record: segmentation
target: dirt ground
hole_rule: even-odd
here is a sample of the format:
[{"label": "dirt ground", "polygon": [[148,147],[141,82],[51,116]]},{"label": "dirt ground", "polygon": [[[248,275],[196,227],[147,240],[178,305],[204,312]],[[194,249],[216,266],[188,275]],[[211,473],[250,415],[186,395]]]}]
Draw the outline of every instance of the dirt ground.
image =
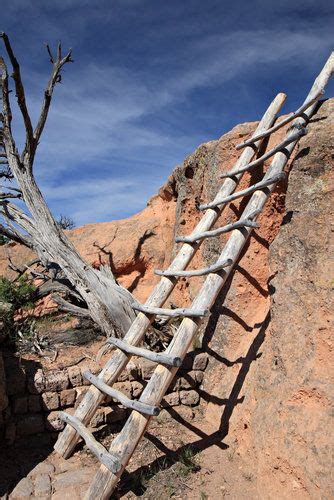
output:
[{"label": "dirt ground", "polygon": [[[223,498],[230,493],[231,480],[235,491],[236,476],[239,476],[241,498],[245,498],[244,482],[249,483],[249,494],[251,487],[252,475],[243,470],[235,471],[233,452],[233,444],[224,441],[224,430],[217,430],[217,426],[205,419],[205,411],[203,407],[195,410],[185,407],[163,410],[159,417],[152,421],[149,430],[139,446],[117,489],[112,498],[123,499],[143,498],[152,500],[157,498],[196,499]],[[2,498],[51,498],[55,500],[62,498],[81,499],[98,467],[98,462],[83,445],[69,460],[64,460],[52,451],[52,440],[45,436],[27,438],[8,449],[2,451],[0,478]],[[112,439],[113,434],[109,434],[108,428],[104,427],[97,432],[98,437],[106,447]],[[46,476],[50,479],[44,490],[38,489]],[[15,483],[16,487],[8,496],[5,491],[9,492]]]}]

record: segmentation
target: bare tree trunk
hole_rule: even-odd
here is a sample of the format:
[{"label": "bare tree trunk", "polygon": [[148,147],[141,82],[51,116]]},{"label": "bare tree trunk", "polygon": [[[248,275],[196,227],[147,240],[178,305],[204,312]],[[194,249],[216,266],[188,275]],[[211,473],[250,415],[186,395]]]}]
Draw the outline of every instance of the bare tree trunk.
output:
[{"label": "bare tree trunk", "polygon": [[[64,64],[72,61],[70,52],[62,58],[60,44],[55,59],[48,46],[48,51],[52,65],[52,73],[45,92],[41,113],[36,128],[33,128],[25,99],[25,93],[18,64],[6,34],[1,34],[12,67],[17,100],[23,119],[26,131],[26,141],[24,149],[20,156],[15,144],[11,127],[11,108],[9,96],[8,75],[7,67],[3,59],[0,59],[2,100],[3,110],[1,117],[3,124],[2,132],[4,152],[1,156],[7,159],[10,175],[14,176],[19,188],[17,195],[3,193],[0,197],[0,213],[4,219],[5,225],[0,227],[0,232],[34,249],[45,268],[53,270],[53,279],[56,283],[58,273],[65,276],[84,302],[90,316],[107,335],[124,336],[135,316],[132,304],[136,302],[131,294],[104,273],[94,269],[80,256],[52,215],[36,182],[33,172],[33,164],[37,148],[47,117],[55,84],[60,81],[60,73]],[[18,207],[8,201],[8,198],[22,198],[28,210],[29,216]],[[66,301],[63,299],[58,302],[66,307]]]}]

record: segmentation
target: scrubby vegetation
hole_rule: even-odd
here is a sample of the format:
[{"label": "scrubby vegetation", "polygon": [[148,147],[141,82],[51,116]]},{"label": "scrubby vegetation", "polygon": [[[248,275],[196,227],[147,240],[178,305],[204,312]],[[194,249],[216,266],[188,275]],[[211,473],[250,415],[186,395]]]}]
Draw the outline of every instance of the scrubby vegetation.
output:
[{"label": "scrubby vegetation", "polygon": [[11,281],[7,278],[1,275],[0,280],[0,301],[5,302],[12,303],[13,309],[17,309],[21,307],[31,307],[33,304],[36,287],[33,284],[26,276],[21,276],[15,281]]}]

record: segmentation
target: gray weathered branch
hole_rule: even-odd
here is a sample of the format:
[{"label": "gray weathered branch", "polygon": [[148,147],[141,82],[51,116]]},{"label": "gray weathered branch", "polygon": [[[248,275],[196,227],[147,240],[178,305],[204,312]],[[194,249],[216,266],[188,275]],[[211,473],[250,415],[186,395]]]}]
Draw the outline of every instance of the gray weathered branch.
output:
[{"label": "gray weathered branch", "polygon": [[44,93],[44,99],[39,119],[33,135],[36,146],[42,134],[48,115],[54,88],[57,82],[59,82],[60,74],[63,67],[66,63],[73,62],[72,57],[72,50],[70,49],[68,53],[63,57],[61,55],[61,44],[58,44],[57,58],[55,61],[51,54],[51,50],[47,44],[47,49],[49,53],[51,62],[53,66],[51,75]]},{"label": "gray weathered branch", "polygon": [[4,33],[0,35],[4,42],[5,47],[11,63],[13,70],[12,76],[14,80],[18,105],[22,115],[24,122],[26,133],[26,140],[25,151],[30,152],[34,146],[33,134],[33,130],[31,121],[29,113],[27,108],[24,88],[21,76],[20,67],[12,49],[8,36]]},{"label": "gray weathered branch", "polygon": [[60,296],[56,294],[52,294],[51,297],[54,302],[59,306],[61,310],[71,313],[76,316],[88,318],[90,315],[89,310],[75,305],[67,301],[63,298]]}]

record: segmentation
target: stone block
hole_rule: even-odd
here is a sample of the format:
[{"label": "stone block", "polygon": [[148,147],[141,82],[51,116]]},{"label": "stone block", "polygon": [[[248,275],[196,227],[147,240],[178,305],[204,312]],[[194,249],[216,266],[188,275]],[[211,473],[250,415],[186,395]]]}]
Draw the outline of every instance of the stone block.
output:
[{"label": "stone block", "polygon": [[124,382],[116,382],[113,386],[114,389],[119,391],[127,397],[130,398],[132,397],[132,388],[131,383],[130,381],[126,381]]},{"label": "stone block", "polygon": [[183,405],[190,406],[195,406],[199,403],[200,397],[197,391],[193,390],[187,391],[182,390],[184,391],[180,391],[180,400]]},{"label": "stone block", "polygon": [[178,392],[172,392],[174,393],[167,394],[163,399],[161,405],[164,409],[164,407],[176,406],[180,404],[180,396]]},{"label": "stone block", "polygon": [[34,478],[39,475],[42,474],[52,474],[56,470],[55,469],[54,465],[48,462],[44,461],[39,463],[28,473],[28,477],[30,478]]},{"label": "stone block", "polygon": [[197,370],[193,370],[184,375],[184,377],[180,377],[180,378],[177,385],[178,389],[190,389],[196,387],[197,387],[202,383],[204,376],[204,375],[203,371]]},{"label": "stone block", "polygon": [[11,500],[18,500],[24,498],[26,498],[32,496],[33,492],[33,484],[31,480],[29,478],[25,477],[17,484],[13,491],[12,491],[10,496]]},{"label": "stone block", "polygon": [[27,383],[28,389],[31,394],[41,394],[45,389],[45,379],[43,371],[39,368],[35,373],[31,373],[28,378]]},{"label": "stone block", "polygon": [[65,424],[59,417],[59,412],[57,411],[52,411],[46,416],[45,425],[46,429],[50,431],[60,431],[64,429],[65,425]]},{"label": "stone block", "polygon": [[69,388],[70,383],[67,371],[55,370],[44,373],[46,374],[45,375],[45,391],[50,392],[55,392],[63,390]]},{"label": "stone block", "polygon": [[192,370],[199,370],[204,371],[208,363],[208,354],[204,352],[197,354],[194,359],[192,368],[194,369]]},{"label": "stone block", "polygon": [[29,395],[28,398],[28,411],[32,413],[41,411],[41,399],[40,395]]},{"label": "stone block", "polygon": [[142,358],[140,361],[141,378],[145,380],[149,379],[151,376],[157,365],[157,364],[152,361]]},{"label": "stone block", "polygon": [[[71,487],[80,487],[84,483],[88,483],[91,479],[95,471],[93,467],[91,470],[85,468],[70,470],[66,472],[56,475],[54,479],[53,485],[56,492]],[[71,498],[76,498],[76,495]]]},{"label": "stone block", "polygon": [[26,374],[23,368],[19,363],[17,358],[12,359],[5,359],[6,384],[6,391],[8,396],[17,395],[15,394],[23,393],[25,389],[26,379]]},{"label": "stone block", "polygon": [[134,381],[132,383],[131,381],[132,393],[132,397],[136,399],[140,397],[141,393],[142,393],[145,386],[144,382]]},{"label": "stone block", "polygon": [[67,389],[60,392],[60,406],[62,407],[73,406],[75,403],[77,394],[75,389]]},{"label": "stone block", "polygon": [[36,476],[35,481],[35,485],[34,496],[37,498],[46,497],[50,495],[51,493],[51,482],[50,477],[48,474],[44,473]]},{"label": "stone block", "polygon": [[138,380],[140,377],[140,372],[139,367],[132,362],[131,360],[127,365],[126,368],[121,374],[118,379],[119,382],[126,381],[126,380],[133,381]]},{"label": "stone block", "polygon": [[13,408],[13,413],[16,414],[22,414],[27,413],[28,407],[28,398],[25,396],[18,396],[13,399],[13,404],[12,402]]},{"label": "stone block", "polygon": [[17,423],[17,435],[21,436],[29,435],[45,431],[44,430],[44,423],[43,416],[38,413],[36,414],[27,414],[19,419]]},{"label": "stone block", "polygon": [[77,387],[82,385],[83,383],[81,372],[80,368],[77,366],[72,366],[67,369],[67,371],[70,383],[72,387]]},{"label": "stone block", "polygon": [[10,444],[14,443],[16,436],[16,424],[13,422],[9,422],[7,426],[6,425],[5,436],[5,440],[6,440],[8,444]]},{"label": "stone block", "polygon": [[46,392],[42,394],[42,407],[43,409],[48,411],[53,410],[55,410],[59,408],[59,397],[58,393],[54,392]]}]

